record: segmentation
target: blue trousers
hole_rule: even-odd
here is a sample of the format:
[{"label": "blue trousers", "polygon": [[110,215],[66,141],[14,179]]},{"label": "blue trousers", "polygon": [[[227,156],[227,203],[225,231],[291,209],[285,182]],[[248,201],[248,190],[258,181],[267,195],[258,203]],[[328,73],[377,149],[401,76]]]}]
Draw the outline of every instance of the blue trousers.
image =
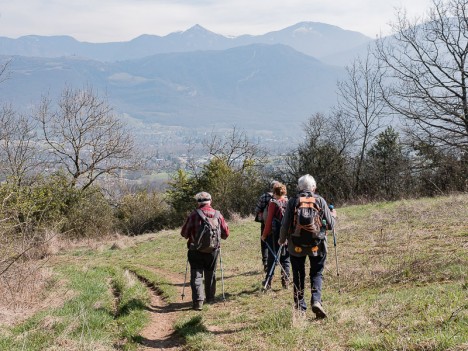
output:
[{"label": "blue trousers", "polygon": [[296,308],[306,311],[307,305],[304,298],[305,282],[305,265],[306,257],[309,257],[310,265],[310,270],[309,274],[311,283],[311,290],[312,294],[311,299],[311,303],[317,301],[321,302],[322,283],[323,275],[322,275],[326,259],[326,254],[324,251],[323,256],[304,256],[300,257],[291,255],[290,258],[292,270],[294,287],[294,300]]}]

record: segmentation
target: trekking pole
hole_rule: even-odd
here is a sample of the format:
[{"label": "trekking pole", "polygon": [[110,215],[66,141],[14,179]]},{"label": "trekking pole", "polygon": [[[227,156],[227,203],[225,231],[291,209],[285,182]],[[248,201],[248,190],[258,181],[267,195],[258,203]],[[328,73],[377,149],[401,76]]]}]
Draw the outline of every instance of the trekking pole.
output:
[{"label": "trekking pole", "polygon": [[337,250],[336,237],[335,230],[334,228],[332,232],[333,234],[334,247],[335,253],[336,268],[337,272],[338,284],[339,290],[337,291],[341,294],[340,276],[339,274],[338,261]]},{"label": "trekking pole", "polygon": [[281,245],[276,255],[275,254],[275,253],[271,248],[269,244],[265,241],[265,242],[271,253],[275,259],[271,268],[270,269],[270,270],[265,281],[265,286],[264,284],[263,290],[267,290],[268,283],[269,283],[273,274],[275,267],[276,263],[278,263],[283,270],[284,271],[283,267],[282,266],[279,262],[280,256],[280,252],[282,248]]},{"label": "trekking pole", "polygon": [[221,272],[222,290],[223,304],[225,304],[226,299],[225,299],[224,282],[223,268],[221,252],[221,247],[219,248],[219,252],[220,268]]},{"label": "trekking pole", "polygon": [[[332,231],[333,237],[334,246],[335,256],[336,268],[337,272],[338,284],[339,289],[338,291],[341,295],[341,290],[340,279],[338,263],[337,248],[337,241],[336,236],[335,229],[334,227]],[[329,206],[330,211],[334,209],[334,207],[331,203]]]},{"label": "trekking pole", "polygon": [[187,258],[186,267],[184,281],[183,288],[181,296],[182,300],[184,300],[185,294],[185,289],[187,274],[188,270],[188,266],[189,262],[188,257]]}]

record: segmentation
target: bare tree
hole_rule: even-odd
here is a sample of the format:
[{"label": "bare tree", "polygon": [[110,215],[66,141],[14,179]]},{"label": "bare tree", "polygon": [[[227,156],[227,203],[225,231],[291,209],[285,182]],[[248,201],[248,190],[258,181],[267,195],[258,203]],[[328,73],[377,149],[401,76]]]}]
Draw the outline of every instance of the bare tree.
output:
[{"label": "bare tree", "polygon": [[18,185],[22,185],[26,178],[32,175],[43,162],[39,157],[36,129],[34,123],[24,115],[18,115],[10,105],[3,105],[0,111],[0,164],[2,165],[0,171],[8,182],[13,181]]},{"label": "bare tree", "polygon": [[399,11],[393,27],[396,34],[377,41],[378,56],[385,66],[388,80],[391,84],[389,93],[386,97],[389,104],[395,112],[404,116],[414,138],[443,146],[468,149],[468,72],[467,68],[468,48],[468,0],[434,0],[433,5],[426,17],[410,21],[404,11]]},{"label": "bare tree", "polygon": [[[359,150],[355,168],[354,183],[355,192],[359,190],[363,165],[366,152],[373,139],[381,127],[381,122],[382,118],[385,114],[386,103],[381,94],[381,73],[377,61],[373,59],[369,49],[364,58],[359,57],[355,59],[351,65],[346,67],[347,76],[345,80],[338,82],[338,111],[346,121],[354,121],[355,130],[349,135],[356,139],[359,143]],[[347,127],[352,126],[348,122]]]},{"label": "bare tree", "polygon": [[100,99],[91,88],[77,89],[65,88],[58,102],[57,108],[53,109],[50,99],[44,98],[37,114],[37,118],[41,125],[44,139],[59,166],[63,167],[72,177],[71,186],[81,185],[84,189],[88,187],[99,177],[106,174],[114,174],[119,171],[133,169],[136,163],[132,160],[134,144],[133,139],[115,115],[105,99]]},{"label": "bare tree", "polygon": [[8,66],[10,65],[11,61],[11,59],[7,59],[2,63],[0,65],[0,84],[8,79],[9,79],[9,75]]},{"label": "bare tree", "polygon": [[266,152],[256,143],[251,141],[246,134],[245,131],[240,130],[234,126],[230,132],[224,135],[220,135],[213,132],[211,133],[211,137],[205,144],[211,157],[219,159],[223,159],[229,167],[234,168],[234,166],[238,166],[242,170],[249,164],[263,164],[266,160]]}]

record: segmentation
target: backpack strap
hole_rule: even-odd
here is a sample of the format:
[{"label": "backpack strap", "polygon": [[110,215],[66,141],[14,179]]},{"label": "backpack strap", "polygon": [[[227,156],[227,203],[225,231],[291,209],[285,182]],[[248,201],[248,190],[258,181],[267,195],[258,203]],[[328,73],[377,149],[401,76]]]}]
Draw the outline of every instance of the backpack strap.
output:
[{"label": "backpack strap", "polygon": [[[202,219],[203,221],[208,222],[208,217],[204,214],[202,210],[198,209],[196,209],[196,211]],[[213,217],[212,218],[218,219],[219,222],[220,215],[220,211],[215,211],[215,213]]]},{"label": "backpack strap", "polygon": [[196,209],[196,211],[202,219],[203,221],[207,221],[207,217],[206,216],[203,212],[202,210],[198,209]]}]

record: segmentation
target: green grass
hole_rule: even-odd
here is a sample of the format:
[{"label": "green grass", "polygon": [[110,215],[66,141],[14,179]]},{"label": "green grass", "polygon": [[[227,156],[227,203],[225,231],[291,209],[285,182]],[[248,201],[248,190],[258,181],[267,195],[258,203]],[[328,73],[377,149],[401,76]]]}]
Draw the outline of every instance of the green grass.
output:
[{"label": "green grass", "polygon": [[[259,248],[259,224],[249,220],[230,223],[231,235],[222,245],[222,254],[226,303],[221,302],[222,288],[218,266],[218,304],[205,306],[202,312],[181,309],[175,329],[185,339],[187,350],[422,350],[468,350],[468,285],[467,280],[468,194],[448,197],[353,206],[338,209],[337,246],[340,280],[337,279],[333,241],[329,241],[329,255],[324,275],[323,304],[329,315],[329,319],[316,321],[310,310],[302,316],[293,309],[292,290],[282,290],[277,271],[271,292],[261,293],[262,269]],[[113,345],[124,340],[124,348],[136,348],[138,335],[149,317],[142,307],[148,300],[148,290],[132,274],[124,273],[129,270],[156,286],[168,302],[180,303],[180,296],[170,277],[184,278],[186,263],[186,245],[178,230],[160,232],[135,246],[122,250],[106,250],[102,252],[87,250],[65,254],[57,258],[56,273],[68,281],[75,295],[61,307],[39,313],[21,325],[0,331],[0,349],[21,350],[60,349],[61,345],[69,345],[81,350],[111,349]],[[190,289],[187,285],[186,294],[190,297]],[[118,298],[113,297],[112,291],[117,292]],[[309,289],[305,297],[311,299]]]},{"label": "green grass", "polygon": [[122,269],[105,266],[98,266],[71,264],[70,260],[67,264],[55,266],[58,277],[68,280],[68,288],[72,291],[74,296],[60,307],[43,311],[17,326],[3,331],[4,335],[0,335],[0,350],[91,350],[113,350],[116,343],[123,349],[135,349],[137,336],[148,320],[144,310],[148,300],[147,290],[134,278],[130,277]]}]

